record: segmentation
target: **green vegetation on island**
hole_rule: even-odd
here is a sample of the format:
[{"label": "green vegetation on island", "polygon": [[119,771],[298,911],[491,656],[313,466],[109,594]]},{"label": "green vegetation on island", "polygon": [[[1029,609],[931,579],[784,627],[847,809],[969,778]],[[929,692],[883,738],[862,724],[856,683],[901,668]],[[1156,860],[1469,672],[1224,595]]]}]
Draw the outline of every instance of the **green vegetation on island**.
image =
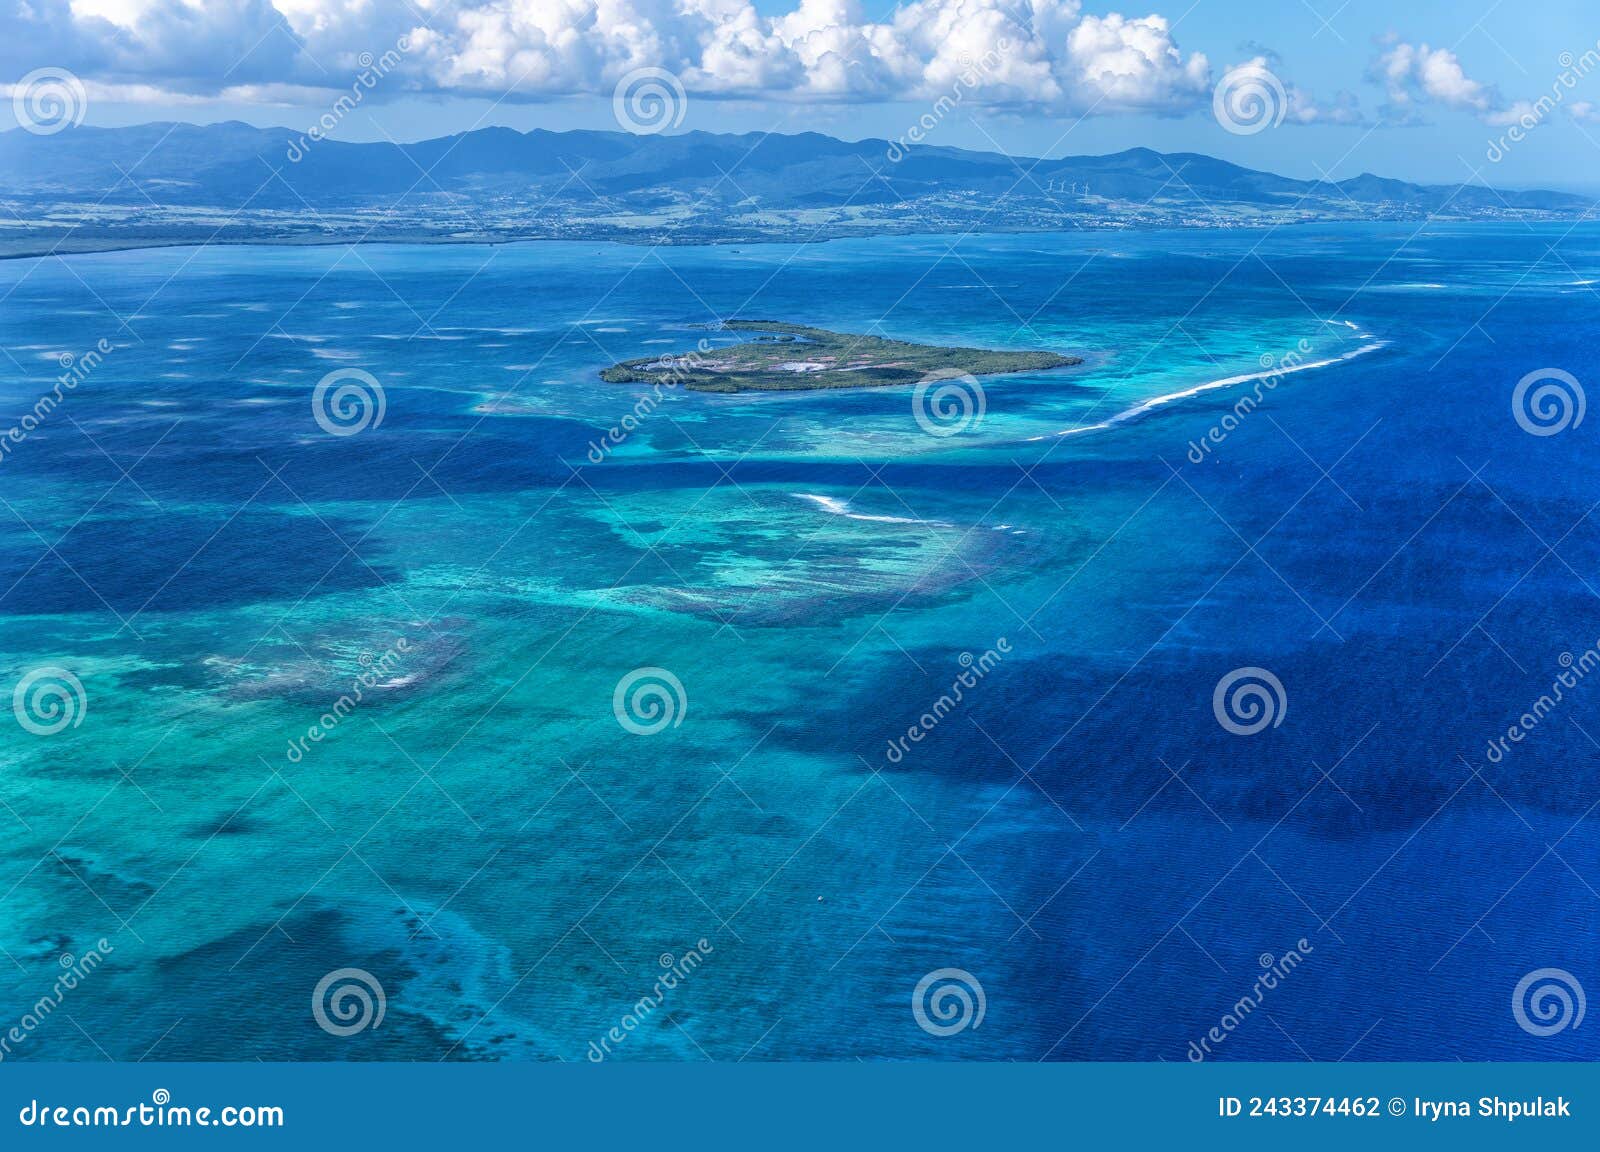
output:
[{"label": "green vegetation on island", "polygon": [[977,376],[1045,370],[1078,365],[1082,358],[1043,351],[1001,351],[960,347],[943,347],[847,333],[776,321],[732,320],[720,325],[724,330],[751,334],[749,340],[729,346],[710,348],[703,342],[699,351],[624,361],[602,370],[601,378],[609,382],[680,385],[691,390],[728,393],[744,391],[795,391],[911,385],[929,377],[965,374]]}]

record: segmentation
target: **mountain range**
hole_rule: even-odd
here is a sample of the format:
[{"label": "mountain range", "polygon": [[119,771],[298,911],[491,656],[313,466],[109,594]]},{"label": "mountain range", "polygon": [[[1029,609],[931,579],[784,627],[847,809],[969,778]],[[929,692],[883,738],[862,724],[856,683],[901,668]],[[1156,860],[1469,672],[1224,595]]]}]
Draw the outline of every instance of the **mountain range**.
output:
[{"label": "mountain range", "polygon": [[1291,179],[1202,155],[1135,148],[1109,155],[1037,159],[929,145],[903,146],[879,140],[849,142],[816,133],[635,135],[616,131],[520,132],[498,126],[410,144],[321,141],[294,131],[228,122],[201,126],[165,122],[119,128],[78,127],[49,136],[14,130],[0,134],[0,255],[200,241],[301,243],[391,239],[454,241],[550,237],[668,242],[813,238],[893,232],[1021,231],[1119,227],[1246,226],[1329,220],[1503,218],[1573,218],[1596,209],[1591,198],[1555,191],[1500,191],[1481,185],[1419,185],[1366,174],[1338,182]]}]

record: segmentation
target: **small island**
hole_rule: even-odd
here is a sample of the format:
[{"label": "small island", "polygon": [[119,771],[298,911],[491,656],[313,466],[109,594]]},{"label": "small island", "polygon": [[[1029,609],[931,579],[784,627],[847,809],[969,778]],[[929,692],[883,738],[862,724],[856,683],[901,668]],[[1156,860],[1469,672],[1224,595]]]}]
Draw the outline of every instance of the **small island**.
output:
[{"label": "small island", "polygon": [[624,361],[600,371],[601,379],[615,383],[677,384],[694,391],[729,393],[744,391],[794,391],[910,385],[933,376],[969,375],[978,376],[1054,369],[1081,364],[1081,358],[1043,351],[1006,351],[926,345],[871,336],[837,332],[785,322],[750,320],[724,321],[720,329],[752,334],[746,342],[714,349]]}]

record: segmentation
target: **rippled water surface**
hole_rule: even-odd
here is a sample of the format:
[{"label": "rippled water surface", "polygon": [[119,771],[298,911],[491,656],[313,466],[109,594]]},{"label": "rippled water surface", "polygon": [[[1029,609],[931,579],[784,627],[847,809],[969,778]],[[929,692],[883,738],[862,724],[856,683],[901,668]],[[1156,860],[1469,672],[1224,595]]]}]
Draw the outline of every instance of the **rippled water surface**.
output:
[{"label": "rippled water surface", "polygon": [[[0,398],[13,433],[0,460],[0,663],[10,685],[44,669],[0,753],[0,992],[24,1034],[7,1059],[584,1059],[616,1027],[609,1056],[642,1059],[1185,1059],[1213,1027],[1212,1058],[1595,1059],[1593,1027],[1533,1037],[1512,1010],[1519,979],[1553,966],[1598,989],[1600,691],[1579,676],[1600,634],[1594,419],[1533,436],[1513,416],[1516,383],[1539,368],[1593,375],[1600,230],[1498,225],[874,240],[732,249],[591,246],[180,249],[0,263]],[[735,314],[936,343],[1075,351],[1081,368],[987,380],[958,407],[919,421],[911,392],[653,397],[596,378],[612,360],[687,351]],[[382,986],[383,1021],[346,1038],[318,1025],[314,990],[345,967]],[[942,1037],[912,1010],[919,980],[949,967],[982,991],[982,1024]],[[1269,671],[1265,726],[1214,709],[1213,689],[1236,668]],[[1489,750],[1566,672],[1573,685],[1507,749]],[[313,402],[328,372],[357,369],[362,390]],[[58,977],[94,953],[103,962],[59,993]],[[68,373],[59,404],[34,407]]]}]

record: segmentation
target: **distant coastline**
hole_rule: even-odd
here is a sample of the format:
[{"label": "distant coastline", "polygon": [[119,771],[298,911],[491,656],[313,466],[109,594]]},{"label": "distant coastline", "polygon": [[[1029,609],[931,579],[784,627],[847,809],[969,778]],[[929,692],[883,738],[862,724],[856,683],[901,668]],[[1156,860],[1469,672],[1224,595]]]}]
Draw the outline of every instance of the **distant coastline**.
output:
[{"label": "distant coastline", "polygon": [[[494,247],[549,242],[615,244],[636,247],[714,247],[821,243],[883,236],[1046,235],[1089,233],[1154,232],[1172,230],[1199,232],[1276,228],[1335,223],[1369,223],[1373,222],[1308,219],[1283,222],[1260,222],[1230,226],[1200,221],[1156,223],[1134,228],[1115,224],[1031,228],[1002,223],[991,227],[934,229],[891,225],[871,230],[849,229],[795,237],[754,234],[685,235],[676,233],[642,234],[630,230],[571,234],[532,234],[507,236],[422,233],[366,233],[332,237],[324,235],[231,237],[224,239],[175,235],[145,239],[116,236],[98,236],[46,246],[21,245],[0,236],[0,261],[161,249],[220,247],[295,247],[314,248],[379,245],[482,246]],[[1549,222],[1563,222],[1569,217],[1551,217]]]},{"label": "distant coastline", "polygon": [[114,128],[78,127],[49,136],[0,131],[0,258],[201,244],[315,245],[361,243],[492,244],[546,239],[647,245],[792,244],[848,237],[1262,228],[1306,223],[1457,221],[1572,221],[1595,213],[1595,198],[1552,190],[1504,190],[1481,184],[1422,185],[1366,173],[1342,180],[1296,178],[1247,168],[1208,155],[1131,148],[1113,154],[1038,158],[953,148],[921,148],[897,162],[888,140],[845,141],[816,133],[638,135],[622,132],[485,129],[416,143],[322,141],[307,153],[288,130],[230,122],[206,125],[163,123]]},{"label": "distant coastline", "polygon": [[[883,237],[916,237],[1154,233],[1168,231],[1225,233],[1315,226],[1407,223],[1405,218],[1362,220],[1312,218],[1289,221],[1224,224],[1202,221],[1164,222],[1134,227],[1115,224],[1029,228],[1002,222],[991,227],[935,229],[918,226],[888,226],[872,230],[841,230],[806,236],[641,234],[633,232],[605,232],[570,234],[534,234],[509,236],[420,233],[372,233],[343,236],[310,235],[213,238],[176,235],[146,238],[112,236],[60,241],[50,245],[26,245],[0,236],[0,261],[169,249],[220,247],[247,248],[320,248],[375,246],[497,247],[541,243],[588,243],[643,247],[711,247],[812,244]],[[1473,219],[1441,217],[1436,223],[1453,225],[1502,223],[1513,220],[1529,223],[1583,223],[1583,215],[1551,213]]]}]

